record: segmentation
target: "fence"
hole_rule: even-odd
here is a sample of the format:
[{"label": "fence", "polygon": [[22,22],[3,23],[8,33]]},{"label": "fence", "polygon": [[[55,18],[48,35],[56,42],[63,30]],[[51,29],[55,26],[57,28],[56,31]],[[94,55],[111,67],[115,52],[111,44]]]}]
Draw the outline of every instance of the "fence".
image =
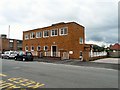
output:
[{"label": "fence", "polygon": [[89,52],[89,57],[93,57],[106,56],[107,54],[107,52]]},{"label": "fence", "polygon": [[56,57],[60,57],[60,52],[44,52],[44,54],[42,55],[47,56]]}]

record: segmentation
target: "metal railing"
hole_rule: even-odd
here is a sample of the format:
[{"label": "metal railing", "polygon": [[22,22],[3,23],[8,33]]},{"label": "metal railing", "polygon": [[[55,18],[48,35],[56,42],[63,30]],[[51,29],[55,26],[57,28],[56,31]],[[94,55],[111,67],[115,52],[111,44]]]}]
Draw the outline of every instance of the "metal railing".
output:
[{"label": "metal railing", "polygon": [[60,57],[60,52],[44,52],[44,54],[42,55],[47,56],[56,57]]}]

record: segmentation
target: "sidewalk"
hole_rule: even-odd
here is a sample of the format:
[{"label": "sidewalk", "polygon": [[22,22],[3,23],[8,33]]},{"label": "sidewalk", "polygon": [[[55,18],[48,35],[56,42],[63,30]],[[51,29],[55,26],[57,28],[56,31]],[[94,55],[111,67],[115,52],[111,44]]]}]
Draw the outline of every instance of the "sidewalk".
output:
[{"label": "sidewalk", "polygon": [[102,63],[107,63],[114,64],[118,64],[118,60],[120,63],[120,58],[103,58],[105,59],[94,60],[96,61],[92,61],[90,62]]},{"label": "sidewalk", "polygon": [[42,59],[38,59],[35,61],[42,62],[50,63],[61,64],[71,65],[82,66],[90,67],[101,68],[106,68],[118,70],[119,67],[117,66],[119,66],[117,62],[118,62],[118,59],[116,58],[104,58],[106,59],[101,59],[94,61],[85,62],[78,60],[71,60],[73,59],[67,60],[54,60]]}]

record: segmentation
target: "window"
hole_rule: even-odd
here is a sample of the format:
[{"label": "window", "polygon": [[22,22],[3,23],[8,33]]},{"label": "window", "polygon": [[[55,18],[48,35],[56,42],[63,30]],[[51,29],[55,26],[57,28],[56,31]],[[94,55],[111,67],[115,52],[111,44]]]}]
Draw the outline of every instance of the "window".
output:
[{"label": "window", "polygon": [[34,46],[31,46],[31,51],[34,51]]},{"label": "window", "polygon": [[25,49],[25,51],[28,51],[28,46],[26,46]]},{"label": "window", "polygon": [[42,37],[49,37],[49,31],[47,30],[45,31],[44,32],[44,36]]},{"label": "window", "polygon": [[39,45],[37,48],[37,51],[40,51],[41,47]]},{"label": "window", "polygon": [[42,32],[36,32],[36,38],[41,38],[42,36]]},{"label": "window", "polygon": [[33,32],[31,33],[30,34],[30,39],[36,38],[35,37],[35,33]]},{"label": "window", "polygon": [[48,46],[44,46],[44,51],[47,51],[48,50]]},{"label": "window", "polygon": [[13,43],[14,41],[13,40],[9,40],[9,42]]},{"label": "window", "polygon": [[79,43],[82,44],[83,44],[83,38],[81,36],[79,39]]},{"label": "window", "polygon": [[58,30],[56,28],[55,30],[51,30],[51,36],[57,36],[58,34]]},{"label": "window", "polygon": [[60,31],[60,35],[67,35],[68,33],[68,28],[67,27],[65,28],[61,28]]},{"label": "window", "polygon": [[80,56],[82,56],[82,51],[80,51]]},{"label": "window", "polygon": [[27,33],[25,36],[25,40],[29,39],[29,35]]}]

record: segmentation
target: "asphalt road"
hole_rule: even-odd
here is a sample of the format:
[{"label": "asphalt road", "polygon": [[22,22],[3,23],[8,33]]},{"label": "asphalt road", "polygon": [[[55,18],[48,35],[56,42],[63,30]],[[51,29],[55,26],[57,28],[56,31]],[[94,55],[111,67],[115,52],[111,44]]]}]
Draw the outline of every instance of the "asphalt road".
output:
[{"label": "asphalt road", "polygon": [[0,59],[0,65],[2,66],[2,70],[0,74],[0,79],[2,76],[2,80],[0,80],[1,89],[2,88],[118,88],[118,70],[105,68],[99,68],[83,66],[79,66],[60,64],[56,64],[41,62],[34,61],[32,62],[28,62],[16,61],[12,60]]}]

